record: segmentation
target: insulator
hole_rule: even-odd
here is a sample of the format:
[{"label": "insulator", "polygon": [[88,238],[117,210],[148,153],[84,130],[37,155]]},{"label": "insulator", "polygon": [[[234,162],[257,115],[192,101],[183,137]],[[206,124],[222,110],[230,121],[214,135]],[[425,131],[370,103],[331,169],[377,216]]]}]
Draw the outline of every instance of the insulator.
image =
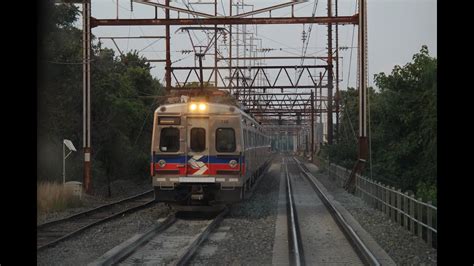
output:
[{"label": "insulator", "polygon": [[226,43],[227,41],[227,35],[224,31],[223,36],[223,42]]}]

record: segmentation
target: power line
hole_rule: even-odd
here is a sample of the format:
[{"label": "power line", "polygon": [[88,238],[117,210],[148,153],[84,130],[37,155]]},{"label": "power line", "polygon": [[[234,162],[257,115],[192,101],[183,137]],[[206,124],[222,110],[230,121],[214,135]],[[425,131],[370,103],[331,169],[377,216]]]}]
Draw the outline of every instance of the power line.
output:
[{"label": "power line", "polygon": [[[349,49],[351,50],[350,53],[349,65],[348,70],[347,87],[347,88],[349,87],[350,73],[351,68],[352,54],[353,49]],[[352,37],[351,46],[352,47],[354,47],[353,42],[354,44],[354,37],[355,25],[353,25]],[[355,4],[355,9],[354,14],[357,10],[357,1]]]},{"label": "power line", "polygon": [[[54,61],[46,60],[43,62],[45,62],[53,64],[71,65],[81,65],[85,63],[82,61],[73,62],[69,62],[63,61],[65,62]],[[90,62],[91,62],[96,60],[90,60]]]},{"label": "power line", "polygon": [[[306,55],[307,49],[307,47],[310,41],[311,31],[312,33],[312,28],[313,24],[310,24],[308,31],[308,34],[307,39],[305,40],[304,41],[302,49],[302,56],[304,57]],[[316,10],[317,8],[318,0],[316,0],[314,4],[312,15],[313,19],[315,16]],[[304,62],[304,58],[303,59],[302,57],[300,65],[301,64],[302,66]],[[305,43],[306,41],[306,48],[305,47]],[[303,29],[304,31],[304,26]]]}]

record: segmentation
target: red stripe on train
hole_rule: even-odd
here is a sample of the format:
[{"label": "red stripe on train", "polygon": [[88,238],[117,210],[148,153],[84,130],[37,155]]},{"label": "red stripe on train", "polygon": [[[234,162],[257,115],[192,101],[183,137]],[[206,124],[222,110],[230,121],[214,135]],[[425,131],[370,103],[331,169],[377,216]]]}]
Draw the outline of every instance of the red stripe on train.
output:
[{"label": "red stripe on train", "polygon": [[[185,165],[181,163],[166,163],[164,167],[160,167],[158,163],[155,163],[155,168],[154,166],[155,172],[159,173],[160,170],[177,170],[180,172],[175,174],[184,175],[185,175]],[[151,164],[151,171],[153,171],[153,164]]]},{"label": "red stripe on train", "polygon": [[[225,164],[210,163],[205,165],[208,169],[201,175],[217,175],[217,171],[220,170],[237,171],[241,170],[243,176],[245,173],[245,164],[238,165],[234,168],[230,167],[230,165],[225,163]],[[186,172],[186,167],[184,164],[176,163],[167,163],[164,167],[160,167],[158,163],[155,163],[154,171],[159,173],[160,170],[179,170],[179,175],[186,175],[185,170]],[[189,164],[187,167],[188,175],[192,175],[201,169],[193,169]],[[153,162],[150,165],[150,170],[153,176]]]}]

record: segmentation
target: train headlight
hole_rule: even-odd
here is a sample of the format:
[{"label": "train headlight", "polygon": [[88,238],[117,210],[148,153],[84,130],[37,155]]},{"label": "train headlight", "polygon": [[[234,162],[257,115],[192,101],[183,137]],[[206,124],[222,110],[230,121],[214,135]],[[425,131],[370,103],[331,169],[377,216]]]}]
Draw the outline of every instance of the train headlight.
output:
[{"label": "train headlight", "polygon": [[166,164],[165,160],[159,160],[158,163],[159,167],[163,168]]},{"label": "train headlight", "polygon": [[237,161],[235,160],[231,160],[230,162],[229,160],[229,165],[231,168],[235,168],[237,165]]},{"label": "train headlight", "polygon": [[206,104],[202,103],[200,104],[199,105],[199,110],[202,111],[206,110]]},{"label": "train headlight", "polygon": [[197,109],[197,105],[193,103],[193,104],[190,105],[190,109],[191,111],[195,111]]}]

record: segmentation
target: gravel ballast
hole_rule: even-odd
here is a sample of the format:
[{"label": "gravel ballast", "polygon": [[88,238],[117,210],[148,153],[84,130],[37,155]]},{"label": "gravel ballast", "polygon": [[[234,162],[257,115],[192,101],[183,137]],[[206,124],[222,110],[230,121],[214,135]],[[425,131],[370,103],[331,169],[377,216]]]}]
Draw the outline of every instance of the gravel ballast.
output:
[{"label": "gravel ballast", "polygon": [[313,164],[305,163],[308,169],[325,187],[342,206],[347,209],[350,213],[368,233],[370,233],[375,240],[389,255],[397,264],[406,265],[437,265],[437,252],[434,248],[429,248],[427,244],[422,240],[415,236],[397,224],[393,222],[385,215],[381,212],[368,206],[362,199],[346,192],[343,188],[339,187],[332,178],[328,177],[327,172],[321,171]]},{"label": "gravel ballast", "polygon": [[[251,197],[242,202],[230,206],[230,212],[220,224],[201,245],[191,263],[193,265],[271,265],[272,261],[276,221],[277,219],[281,164],[281,158],[275,158],[267,171],[261,178]],[[160,218],[166,217],[171,211],[163,204],[155,204],[153,207],[138,211],[94,227],[80,234],[53,247],[38,252],[37,257],[38,265],[85,265],[93,261],[111,249],[137,234],[145,232]],[[437,250],[429,248],[425,242],[393,222],[381,212],[370,207],[359,198],[348,193],[337,185],[325,172],[319,171],[315,165],[306,163],[307,167],[316,178],[322,183],[335,200],[339,202],[377,242],[390,256],[397,264],[406,265],[437,265]],[[91,199],[92,206],[97,199]],[[123,198],[131,195],[122,195]]]},{"label": "gravel ballast", "polygon": [[72,238],[59,243],[53,247],[38,251],[37,256],[37,265],[85,265],[93,261],[108,251],[136,234],[143,233],[153,225],[159,218],[163,218],[169,214],[169,210],[163,203],[157,203],[151,207],[138,211],[99,225],[95,226]]},{"label": "gravel ballast", "polygon": [[248,199],[240,203],[232,205],[229,213],[219,226],[201,246],[196,255],[191,262],[192,265],[271,265],[277,212],[279,190],[280,174],[280,164],[278,159],[274,159],[267,172],[262,177],[252,196]]}]

